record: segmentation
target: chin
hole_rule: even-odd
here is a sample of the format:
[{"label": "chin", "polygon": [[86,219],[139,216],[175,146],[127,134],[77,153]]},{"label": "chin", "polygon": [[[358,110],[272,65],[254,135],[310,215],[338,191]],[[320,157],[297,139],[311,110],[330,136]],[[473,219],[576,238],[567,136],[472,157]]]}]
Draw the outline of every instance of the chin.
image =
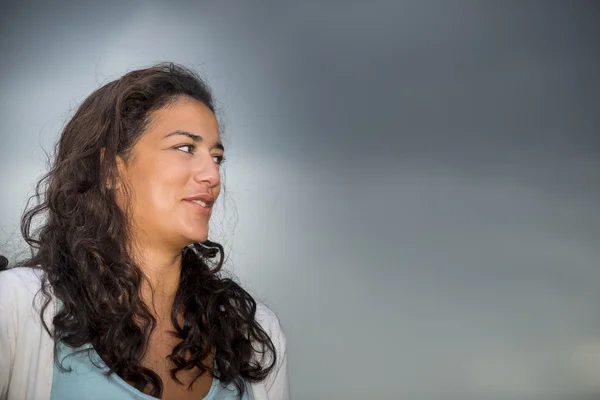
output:
[{"label": "chin", "polygon": [[208,238],[208,233],[204,233],[206,234],[202,234],[186,235],[185,237],[187,244],[185,245],[187,245],[200,242],[201,243],[207,240]]},{"label": "chin", "polygon": [[209,231],[207,226],[186,226],[178,231],[178,235],[181,240],[184,248],[185,247],[193,243],[203,242],[207,240],[208,238]]},{"label": "chin", "polygon": [[203,236],[203,237],[195,239],[189,244],[194,243],[201,243],[205,242],[208,238],[207,236]]}]

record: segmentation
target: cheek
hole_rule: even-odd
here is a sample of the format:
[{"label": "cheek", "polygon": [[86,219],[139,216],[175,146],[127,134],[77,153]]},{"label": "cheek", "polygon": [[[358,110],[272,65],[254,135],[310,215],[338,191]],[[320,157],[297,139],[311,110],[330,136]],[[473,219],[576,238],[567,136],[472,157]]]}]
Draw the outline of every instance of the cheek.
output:
[{"label": "cheek", "polygon": [[181,191],[184,188],[188,173],[186,169],[172,163],[162,162],[158,161],[141,170],[137,180],[136,195],[137,202],[145,211],[159,213],[170,212],[177,206],[178,200],[182,195]]}]

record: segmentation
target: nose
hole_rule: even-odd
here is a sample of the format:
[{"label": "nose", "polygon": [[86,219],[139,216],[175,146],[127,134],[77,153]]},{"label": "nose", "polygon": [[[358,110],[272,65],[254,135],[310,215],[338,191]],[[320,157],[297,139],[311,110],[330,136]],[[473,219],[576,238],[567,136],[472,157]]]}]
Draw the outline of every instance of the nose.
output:
[{"label": "nose", "polygon": [[196,164],[193,177],[195,182],[202,183],[208,183],[209,187],[214,187],[220,184],[220,176],[219,165],[214,161],[213,157],[209,154],[204,154],[200,157],[198,157],[198,163]]}]

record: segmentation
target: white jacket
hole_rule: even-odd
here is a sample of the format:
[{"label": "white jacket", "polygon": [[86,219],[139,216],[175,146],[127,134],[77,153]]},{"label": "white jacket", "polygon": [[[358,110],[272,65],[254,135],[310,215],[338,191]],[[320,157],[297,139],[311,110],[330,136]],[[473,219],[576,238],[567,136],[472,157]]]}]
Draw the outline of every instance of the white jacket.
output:
[{"label": "white jacket", "polygon": [[[45,330],[40,320],[39,313],[43,298],[42,294],[35,296],[41,286],[41,271],[32,268],[20,267],[0,272],[0,400],[50,400],[53,372],[54,342]],[[286,400],[290,399],[287,365],[286,338],[275,313],[262,303],[257,301],[256,320],[270,337],[277,351],[277,363],[265,380],[251,385],[256,400]],[[52,328],[52,319],[56,312],[56,299],[52,300],[43,317],[51,330]],[[270,363],[270,358],[265,359]]]}]

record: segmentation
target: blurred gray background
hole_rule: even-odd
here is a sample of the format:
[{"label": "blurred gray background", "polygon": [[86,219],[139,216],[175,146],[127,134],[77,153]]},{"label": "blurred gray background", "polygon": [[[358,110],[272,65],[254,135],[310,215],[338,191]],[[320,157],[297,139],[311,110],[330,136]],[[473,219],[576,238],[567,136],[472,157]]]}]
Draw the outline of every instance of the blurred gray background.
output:
[{"label": "blurred gray background", "polygon": [[175,61],[196,69],[209,81],[219,102],[229,159],[224,166],[226,193],[220,200],[212,234],[228,248],[228,268],[250,292],[277,312],[288,339],[292,398],[308,399],[483,399],[588,400],[600,398],[600,129],[600,3],[591,1],[227,1],[180,1],[3,3],[0,13],[0,251],[14,261],[24,249],[17,226],[26,200],[46,166],[46,151],[51,151],[61,129],[81,101],[96,88],[130,70],[162,61]]}]

